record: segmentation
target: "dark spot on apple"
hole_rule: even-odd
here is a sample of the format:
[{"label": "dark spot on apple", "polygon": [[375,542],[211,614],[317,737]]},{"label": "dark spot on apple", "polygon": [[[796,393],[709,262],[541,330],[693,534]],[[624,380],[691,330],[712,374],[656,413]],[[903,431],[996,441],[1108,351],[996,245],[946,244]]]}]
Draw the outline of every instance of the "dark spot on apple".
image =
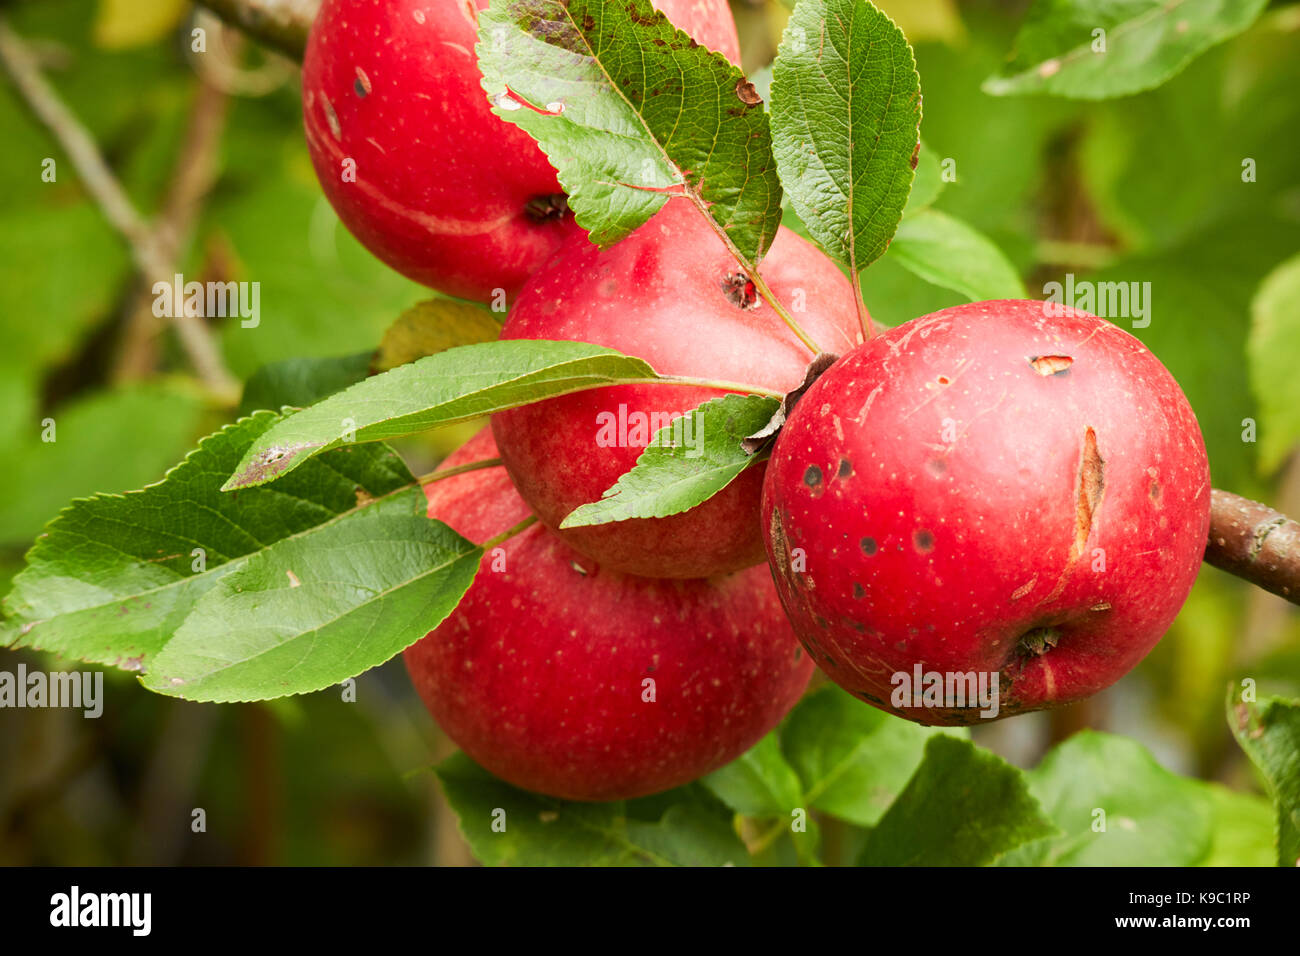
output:
[{"label": "dark spot on apple", "polygon": [[818,626],[824,630],[829,630],[830,626],[829,621],[825,618],[819,615],[813,615]]},{"label": "dark spot on apple", "polygon": [[832,668],[837,668],[837,663],[833,658],[828,655],[824,655],[824,660],[827,665]]},{"label": "dark spot on apple", "polygon": [[364,98],[367,94],[367,90],[361,79],[359,77],[354,80],[354,91],[359,98]]},{"label": "dark spot on apple", "polygon": [[534,197],[525,204],[525,216],[535,223],[542,223],[559,221],[565,218],[569,213],[566,195],[562,192]]},{"label": "dark spot on apple", "polygon": [[863,537],[860,542],[861,549],[866,556],[871,556],[877,553],[878,547],[877,543],[873,537]]},{"label": "dark spot on apple", "polygon": [[1159,482],[1153,480],[1150,485],[1149,490],[1149,497],[1154,501],[1159,501],[1162,493],[1162,489]]},{"label": "dark spot on apple", "polygon": [[1029,360],[1030,364],[1039,375],[1044,377],[1060,375],[1066,373],[1074,361],[1072,357],[1060,355],[1033,356]]},{"label": "dark spot on apple", "polygon": [[865,590],[861,584],[857,582],[853,582],[853,595],[855,599],[860,599],[865,596]]},{"label": "dark spot on apple", "polygon": [[760,300],[755,284],[742,272],[728,274],[723,277],[719,284],[721,289],[729,302],[733,305],[747,311],[757,308]]},{"label": "dark spot on apple", "polygon": [[852,475],[853,471],[852,464],[846,459],[840,459],[837,474],[841,478],[846,478]]},{"label": "dark spot on apple", "polygon": [[794,659],[796,663],[801,660],[804,652],[802,646],[800,646],[795,648]]},{"label": "dark spot on apple", "polygon": [[804,482],[809,488],[816,489],[822,484],[823,476],[820,467],[816,465],[810,465],[805,472],[804,478]]},{"label": "dark spot on apple", "polygon": [[946,461],[941,458],[932,458],[927,461],[927,470],[936,477],[941,476],[946,473],[947,468]]},{"label": "dark spot on apple", "polygon": [[933,534],[927,530],[920,530],[914,533],[914,545],[919,552],[928,553],[933,550],[934,544]]}]

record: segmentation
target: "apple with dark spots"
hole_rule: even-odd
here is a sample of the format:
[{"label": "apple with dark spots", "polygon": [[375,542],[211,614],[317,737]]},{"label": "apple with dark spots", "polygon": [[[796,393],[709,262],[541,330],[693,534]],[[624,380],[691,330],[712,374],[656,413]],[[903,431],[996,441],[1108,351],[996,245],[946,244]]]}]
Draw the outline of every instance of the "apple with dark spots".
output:
[{"label": "apple with dark spots", "polygon": [[[703,215],[685,199],[674,199],[626,239],[603,252],[584,239],[571,243],[525,285],[503,328],[503,339],[554,339],[594,342],[644,359],[659,373],[754,385],[782,392],[798,387],[813,356],[767,303],[763,302]],[[653,577],[693,578],[728,573],[763,561],[764,553],[758,514],[764,466],[750,467],[721,492],[689,511],[662,518],[637,518],[604,525],[559,529],[564,518],[580,505],[597,500],[634,464],[660,424],[726,392],[706,387],[652,384],[615,386],[576,393],[496,414],[492,422],[503,460],[521,494],[542,520],[578,550],[608,568]],[[811,244],[782,227],[760,267],[764,279],[807,334],[825,350],[842,353],[862,340],[851,285],[837,267]]]},{"label": "apple with dark spots", "polygon": [[[687,783],[737,758],[775,726],[801,696],[813,669],[784,615],[767,569],[759,566],[715,581],[655,581],[608,572],[574,551],[537,523],[486,554],[478,576],[458,608],[436,629],[404,653],[413,683],[441,728],[480,765],[517,786],[569,800],[606,801],[646,795]],[[480,543],[514,526],[530,513],[500,467],[462,473],[427,485],[428,512]],[[482,431],[445,462],[443,469],[496,456],[490,430]]]},{"label": "apple with dark spots", "polygon": [[[477,13],[488,0],[324,0],[310,33],[303,63],[303,113],[308,146],[321,186],[345,225],[372,253],[409,278],[456,296],[490,303],[502,294],[511,299],[525,279],[565,240],[584,233],[573,221],[553,167],[528,133],[492,114],[476,62]],[[656,0],[655,6],[700,43],[739,63],[738,38],[726,0]]]},{"label": "apple with dark spots", "polygon": [[[1211,488],[1206,452],[1196,418],[1174,378],[1138,340],[1100,317],[1030,301],[992,301],[946,309],[901,325],[841,358],[799,400],[775,445],[767,471],[762,510],[771,567],[784,605],[805,646],[828,676],[864,701],[924,724],[963,724],[1056,706],[1095,694],[1132,669],[1161,638],[1193,587],[1207,542]],[[998,691],[994,707],[972,701],[973,678]]]}]

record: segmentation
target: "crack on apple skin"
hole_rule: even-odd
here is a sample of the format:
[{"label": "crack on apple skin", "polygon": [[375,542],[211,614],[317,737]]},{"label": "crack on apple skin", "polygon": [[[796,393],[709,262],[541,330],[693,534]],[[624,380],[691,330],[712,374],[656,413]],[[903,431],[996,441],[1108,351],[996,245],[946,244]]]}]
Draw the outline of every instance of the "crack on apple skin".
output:
[{"label": "crack on apple skin", "polygon": [[1047,604],[1059,598],[1065,588],[1071,573],[1082,556],[1100,511],[1105,488],[1105,461],[1100,454],[1095,430],[1090,425],[1085,432],[1076,487],[1073,538],[1064,569],[1052,590],[1038,605]]},{"label": "crack on apple skin", "polygon": [[1053,377],[1067,374],[1074,360],[1071,356],[1059,355],[1044,355],[1030,358],[1029,363],[1037,374],[1044,377]]}]

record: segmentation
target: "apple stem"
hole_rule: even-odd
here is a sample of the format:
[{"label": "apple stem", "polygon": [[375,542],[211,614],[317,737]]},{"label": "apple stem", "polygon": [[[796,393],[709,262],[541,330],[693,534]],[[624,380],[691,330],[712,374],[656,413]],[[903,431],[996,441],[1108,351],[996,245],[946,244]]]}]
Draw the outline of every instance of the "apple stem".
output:
[{"label": "apple stem", "polygon": [[1219,489],[1211,489],[1211,523],[1204,559],[1206,563],[1239,577],[1294,604],[1300,605],[1300,523],[1267,506]]},{"label": "apple stem", "polygon": [[494,457],[464,464],[450,468],[441,469],[422,475],[417,479],[417,483],[422,486],[426,484],[465,473],[487,468],[503,465],[502,458]]},{"label": "apple stem", "polygon": [[648,379],[636,384],[658,384],[685,385],[722,390],[735,393],[750,394],[781,400],[785,397],[785,393],[759,386],[742,383],[738,383],[683,376],[671,376],[666,375],[653,379]]},{"label": "apple stem", "polygon": [[531,527],[538,519],[534,514],[529,516],[507,530],[483,542],[480,546],[483,551],[488,551]]},{"label": "apple stem", "polygon": [[853,277],[852,282],[854,288],[855,306],[864,337],[864,342],[872,340],[874,333],[872,323],[862,293],[860,276],[855,273]]},{"label": "apple stem", "polygon": [[790,313],[783,306],[757,270],[747,262],[740,260],[742,266],[753,283],[760,296],[776,311],[778,315],[805,347],[809,349],[815,356],[821,354],[823,350],[801,327]]}]

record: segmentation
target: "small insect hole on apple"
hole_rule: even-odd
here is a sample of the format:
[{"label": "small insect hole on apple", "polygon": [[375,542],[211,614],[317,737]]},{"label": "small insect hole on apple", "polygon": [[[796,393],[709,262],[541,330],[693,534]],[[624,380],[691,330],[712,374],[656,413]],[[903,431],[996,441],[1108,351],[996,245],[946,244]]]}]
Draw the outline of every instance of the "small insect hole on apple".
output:
[{"label": "small insect hole on apple", "polygon": [[744,310],[753,310],[759,306],[760,301],[755,284],[748,276],[740,272],[727,274],[720,282],[720,286],[724,294],[732,304]]},{"label": "small insect hole on apple", "polygon": [[1024,656],[1039,657],[1058,646],[1061,636],[1059,628],[1051,626],[1041,626],[1029,630],[1022,635],[1017,644],[1017,651]]}]

